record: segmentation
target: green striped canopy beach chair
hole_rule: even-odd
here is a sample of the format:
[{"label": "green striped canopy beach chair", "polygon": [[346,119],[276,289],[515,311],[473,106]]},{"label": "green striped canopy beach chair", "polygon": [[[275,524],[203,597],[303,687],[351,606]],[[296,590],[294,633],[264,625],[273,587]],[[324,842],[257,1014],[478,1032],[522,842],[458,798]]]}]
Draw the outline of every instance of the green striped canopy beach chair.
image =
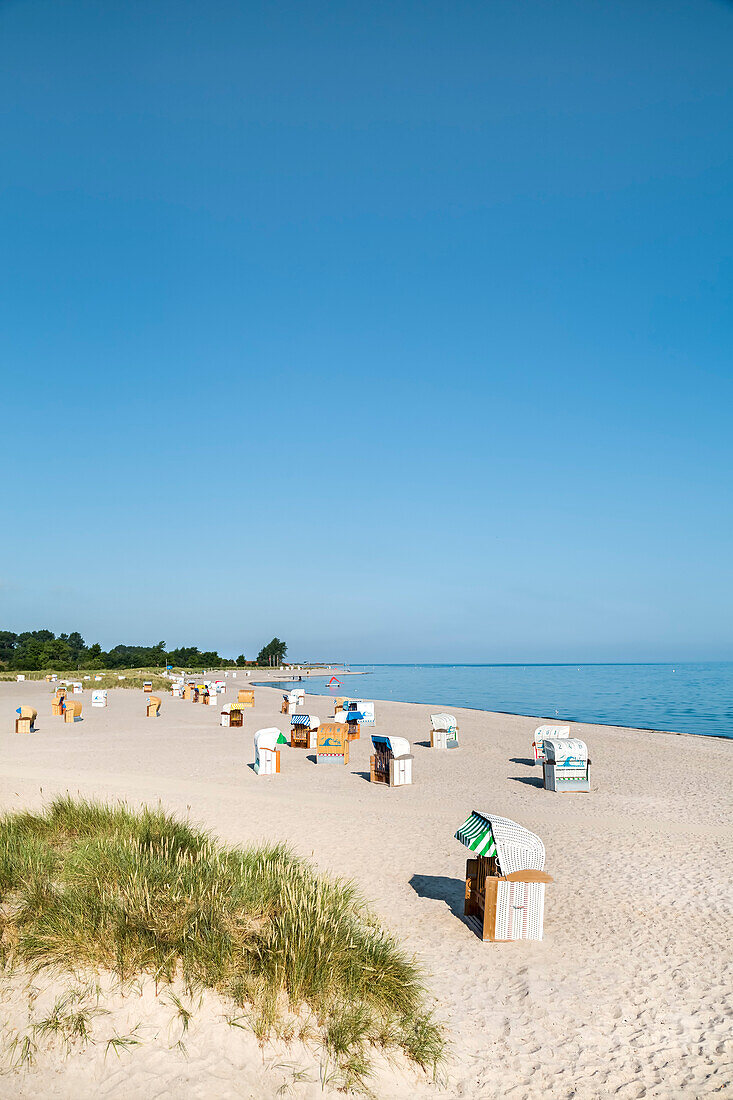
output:
[{"label": "green striped canopy beach chair", "polygon": [[542,940],[545,884],[553,880],[544,870],[545,850],[541,839],[512,820],[474,810],[454,835],[474,856],[467,861],[464,915],[484,941]]}]

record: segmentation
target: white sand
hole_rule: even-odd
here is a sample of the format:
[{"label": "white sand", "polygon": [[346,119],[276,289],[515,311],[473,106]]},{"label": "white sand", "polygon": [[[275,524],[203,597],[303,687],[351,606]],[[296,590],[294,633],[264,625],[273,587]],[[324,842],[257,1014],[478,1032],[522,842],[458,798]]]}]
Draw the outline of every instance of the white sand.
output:
[{"label": "white sand", "polygon": [[[374,1091],[383,1100],[437,1096],[476,1098],[702,1097],[731,1094],[731,846],[730,742],[578,724],[572,729],[590,745],[593,794],[555,795],[540,789],[540,769],[528,766],[535,719],[455,709],[461,732],[461,750],[442,754],[427,748],[430,706],[379,702],[376,731],[404,735],[414,744],[414,786],[394,790],[368,783],[370,732],[354,743],[348,767],[316,766],[305,751],[283,749],[279,777],[257,777],[251,769],[253,731],[261,726],[290,724],[279,712],[280,691],[260,687],[242,730],[220,728],[218,710],[165,696],[160,720],[145,720],[142,692],[112,691],[107,709],[92,709],[90,691],[83,695],[84,721],[71,726],[51,716],[48,683],[0,684],[0,805],[6,810],[39,807],[58,792],[163,804],[236,844],[272,837],[285,840],[321,867],[356,879],[390,929],[424,962],[438,1015],[445,1021],[453,1042],[448,1082],[443,1092],[403,1067],[381,1066]],[[196,1009],[180,1050],[181,1025],[168,993],[146,981],[137,995],[107,994],[100,1002],[110,1013],[94,1020],[95,1044],[71,1057],[43,1043],[32,1071],[0,1076],[0,1096],[66,1098],[273,1098],[277,1095],[322,1098],[318,1061],[311,1051],[274,1044],[261,1052],[250,1033],[227,1025],[222,1016],[233,1008],[211,995]],[[543,943],[482,944],[461,918],[466,851],[452,835],[474,807],[513,818],[542,836],[555,884],[547,888]],[[16,981],[6,982],[1,994],[4,1040],[28,1025],[28,1001]],[[39,708],[39,731],[29,737],[12,735],[14,708],[24,702]],[[143,1043],[118,1057],[104,1047],[111,1034],[129,1034],[138,1022]],[[307,696],[307,710],[324,718],[331,710],[325,697]],[[310,1083],[295,1084],[297,1067],[310,1076]],[[38,1004],[66,985],[58,979]],[[368,696],[368,678],[356,690]]]}]

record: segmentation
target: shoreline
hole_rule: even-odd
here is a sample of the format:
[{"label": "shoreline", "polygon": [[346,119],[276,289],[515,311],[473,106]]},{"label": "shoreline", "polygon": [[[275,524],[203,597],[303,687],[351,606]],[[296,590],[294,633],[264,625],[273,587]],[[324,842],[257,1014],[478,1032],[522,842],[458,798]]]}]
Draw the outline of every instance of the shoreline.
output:
[{"label": "shoreline", "polygon": [[[435,713],[439,712],[435,709],[448,707],[451,711],[459,709],[485,715],[513,717],[536,721],[541,724],[598,726],[609,729],[624,730],[647,734],[662,734],[666,736],[687,737],[695,739],[710,739],[714,741],[733,741],[733,737],[723,733],[717,734],[694,733],[687,731],[660,729],[653,727],[631,726],[601,721],[597,719],[582,719],[535,715],[511,711],[491,710],[478,707],[468,707],[462,704],[431,703],[417,700],[389,699],[377,699],[376,697],[372,700],[376,703],[400,703],[411,706],[432,707]],[[265,681],[259,684],[254,681],[250,681],[251,686],[274,690],[272,681]],[[280,676],[274,682],[296,683],[296,681]],[[368,672],[352,672],[343,674],[355,676],[372,674]],[[331,699],[330,695],[315,693],[314,698]]]}]

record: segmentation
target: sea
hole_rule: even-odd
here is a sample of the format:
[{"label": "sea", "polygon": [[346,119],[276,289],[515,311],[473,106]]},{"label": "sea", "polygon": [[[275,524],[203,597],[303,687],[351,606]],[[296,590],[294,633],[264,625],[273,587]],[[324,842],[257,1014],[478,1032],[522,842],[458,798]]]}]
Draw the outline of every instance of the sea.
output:
[{"label": "sea", "polygon": [[[460,707],[533,716],[554,721],[576,721],[733,738],[733,662],[710,663],[612,664],[387,664],[350,666],[350,671],[361,674],[331,686],[324,677],[307,677],[309,694],[339,695],[419,703],[442,708]],[[283,690],[303,685],[303,681],[284,680],[279,683]]]}]

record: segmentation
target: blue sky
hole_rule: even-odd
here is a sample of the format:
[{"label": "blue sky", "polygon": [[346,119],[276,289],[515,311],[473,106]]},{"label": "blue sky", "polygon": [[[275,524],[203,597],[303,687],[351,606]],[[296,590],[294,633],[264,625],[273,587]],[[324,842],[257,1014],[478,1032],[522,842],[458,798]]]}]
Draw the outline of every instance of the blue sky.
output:
[{"label": "blue sky", "polygon": [[356,3],[15,1],[0,4],[2,420],[5,536],[0,544],[0,626],[81,631],[87,640],[192,644],[251,655],[274,634],[287,639],[292,657],[372,661],[733,659],[731,368],[733,5],[715,1],[558,0]]}]

